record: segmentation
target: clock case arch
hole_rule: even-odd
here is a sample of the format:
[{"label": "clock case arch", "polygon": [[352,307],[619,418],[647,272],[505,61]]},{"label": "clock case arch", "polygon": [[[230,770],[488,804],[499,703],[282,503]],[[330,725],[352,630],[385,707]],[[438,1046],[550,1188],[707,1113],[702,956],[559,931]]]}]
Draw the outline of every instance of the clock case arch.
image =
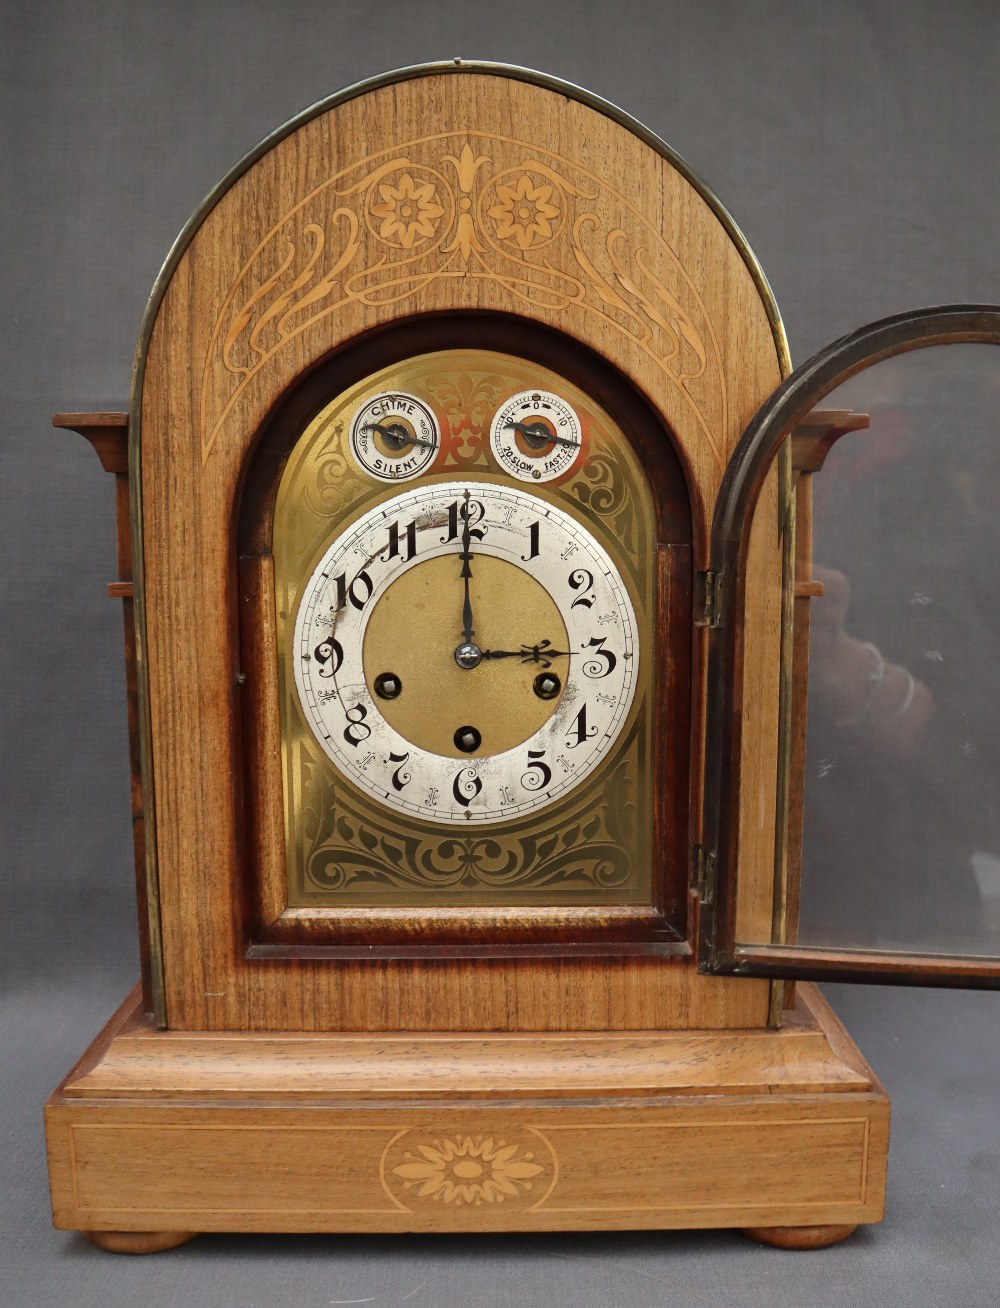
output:
[{"label": "clock case arch", "polygon": [[[362,214],[344,218],[344,203],[381,178],[386,158],[450,168],[465,199],[489,169],[559,176],[539,141],[559,142],[566,220],[536,261],[513,240],[497,255],[459,213],[405,298],[407,318],[486,312],[567,336],[605,359],[674,435],[690,495],[694,579],[707,561],[707,522],[728,455],[757,405],[787,370],[787,347],[766,281],[733,221],[672,151],[613,107],[555,80],[488,65],[450,64],[401,71],[317,105],[254,151],[215,191],[179,239],[154,290],[137,352],[129,425],[139,702],[152,993],[159,1022],[195,1029],[300,1022],[307,991],[365,996],[349,1021],[376,1028],[420,1007],[428,977],[399,957],[391,968],[382,1013],[373,1012],[364,966],[345,957],[335,976],[319,982],[303,958],[269,956],[271,941],[254,946],[242,895],[247,837],[242,790],[239,588],[234,540],[248,452],[281,401],[351,340],[377,340],[403,313],[396,302],[366,293],[343,295],[332,315],[308,269],[318,269],[328,290],[344,270],[328,234],[346,230],[373,247],[379,238]],[[756,1025],[768,1018],[770,986],[707,983],[686,966],[689,945],[647,986],[649,964],[622,956],[593,976],[595,1004],[622,1024],[656,1027],[680,1010],[709,1025]],[[556,980],[553,1016],[534,1013],[537,973],[514,958],[502,969],[503,1017],[485,994],[479,1025],[563,1023],[573,978]],[[756,673],[769,706],[745,747],[755,759],[775,748],[778,701],[768,677],[779,634],[772,624],[756,650]],[[453,1023],[458,994],[492,984],[490,970],[454,959],[423,1021]],[[693,621],[691,784],[701,785],[703,631]],[[538,290],[542,268],[572,279],[572,297]],[[425,132],[402,145],[392,144],[398,121],[420,122]],[[780,567],[777,553],[764,541],[756,544],[755,568]],[[380,130],[391,145],[371,163],[367,135]],[[765,876],[771,852],[765,832],[758,861]],[[692,829],[689,853],[696,879],[698,838]],[[384,242],[364,267],[384,266]],[[330,174],[342,179],[344,195],[331,195]],[[511,272],[526,280],[511,292]]]}]

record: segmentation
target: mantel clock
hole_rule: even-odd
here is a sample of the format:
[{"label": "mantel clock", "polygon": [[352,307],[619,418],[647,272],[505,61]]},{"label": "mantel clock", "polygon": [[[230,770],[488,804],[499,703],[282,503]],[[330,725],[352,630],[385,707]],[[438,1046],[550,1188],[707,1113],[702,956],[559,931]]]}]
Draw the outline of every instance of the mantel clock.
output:
[{"label": "mantel clock", "polygon": [[775,1243],[820,1246],[882,1216],[889,1108],[885,1093],[811,982],[830,976],[996,983],[988,951],[843,936],[809,890],[807,747],[824,692],[840,734],[904,757],[932,716],[929,678],[821,605],[847,583],[819,552],[823,481],[843,448],[876,449],[886,366],[896,401],[913,381],[906,359],[973,354],[951,397],[996,378],[997,311],[977,307],[927,311],[863,329],[792,374],[780,318],[763,274],[729,214],[670,149],[619,111],[572,86],[524,70],[458,62],[406,70],[343,92],[280,129],[228,175],[182,233],[157,281],[140,337],[129,413],[56,416],[89,437],[116,478],[133,768],[143,980],[50,1100],[45,1112],[55,1221],[108,1249],[156,1250],[203,1231],[462,1231],[737,1226]]}]

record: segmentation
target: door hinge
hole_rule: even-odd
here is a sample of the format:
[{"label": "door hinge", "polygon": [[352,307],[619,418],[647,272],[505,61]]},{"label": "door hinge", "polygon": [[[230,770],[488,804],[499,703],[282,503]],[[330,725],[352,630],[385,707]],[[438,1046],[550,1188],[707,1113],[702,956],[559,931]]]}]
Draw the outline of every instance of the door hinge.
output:
[{"label": "door hinge", "polygon": [[716,889],[717,867],[717,856],[715,850],[706,850],[701,844],[693,846],[695,881],[695,894],[703,906],[711,906],[714,902]]},{"label": "door hinge", "polygon": [[722,574],[710,570],[698,572],[698,576],[701,590],[700,595],[700,615],[697,620],[697,625],[715,629],[721,627],[721,588]]}]

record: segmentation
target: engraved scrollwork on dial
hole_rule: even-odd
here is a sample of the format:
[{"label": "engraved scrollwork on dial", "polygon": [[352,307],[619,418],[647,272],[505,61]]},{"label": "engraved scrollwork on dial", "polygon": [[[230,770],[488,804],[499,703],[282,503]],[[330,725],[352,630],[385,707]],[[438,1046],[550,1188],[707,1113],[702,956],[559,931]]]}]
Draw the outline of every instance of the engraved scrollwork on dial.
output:
[{"label": "engraved scrollwork on dial", "polygon": [[619,459],[598,433],[591,440],[587,458],[578,465],[574,476],[567,486],[568,491],[578,502],[592,513],[610,523],[617,539],[630,551],[635,548],[635,520],[629,504],[630,490]]},{"label": "engraved scrollwork on dial", "polygon": [[[347,461],[339,446],[333,446],[315,461],[314,475],[304,489],[306,500],[311,510],[319,516],[329,516],[343,511],[352,500],[353,482],[345,476],[348,469]],[[344,427],[340,423],[340,430],[336,434],[338,438]]]},{"label": "engraved scrollwork on dial", "polygon": [[610,889],[625,884],[631,874],[627,828],[635,809],[633,769],[628,753],[616,766],[596,797],[587,793],[574,811],[536,832],[500,839],[474,836],[437,840],[424,834],[399,830],[385,818],[377,824],[355,803],[344,788],[323,780],[316,763],[304,755],[301,764],[312,799],[303,815],[304,830],[310,842],[304,865],[308,883],[318,892],[371,890],[404,891],[562,888],[571,891]]},{"label": "engraved scrollwork on dial", "polygon": [[504,392],[505,382],[499,377],[490,375],[476,376],[466,372],[443,372],[430,374],[426,379],[427,390],[436,403],[443,417],[445,425],[442,431],[442,468],[467,471],[491,469],[488,437],[490,420]]}]

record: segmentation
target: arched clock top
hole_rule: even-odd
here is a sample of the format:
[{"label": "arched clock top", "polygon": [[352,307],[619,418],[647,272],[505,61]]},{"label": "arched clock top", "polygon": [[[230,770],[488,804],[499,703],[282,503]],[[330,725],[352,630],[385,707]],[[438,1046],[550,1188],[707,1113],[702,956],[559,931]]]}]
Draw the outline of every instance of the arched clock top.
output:
[{"label": "arched clock top", "polygon": [[[673,656],[659,663],[670,689],[655,693],[679,746],[664,747],[664,795],[652,801],[673,842],[673,911],[683,936],[689,860],[689,782],[698,768],[700,640],[691,627],[694,572],[706,562],[708,523],[725,464],[743,426],[788,365],[783,334],[767,284],[732,220],[676,155],[618,111],[564,85],[517,70],[447,65],[396,74],[316,106],[268,141],[223,182],[181,237],[154,292],[137,354],[130,420],[149,882],[160,914],[166,1005],[172,1023],[220,1025],[239,1020],[236,990],[222,984],[193,991],[186,977],[238,973],[257,996],[257,1021],[265,1022],[278,998],[260,970],[232,964],[248,948],[243,927],[228,908],[244,891],[248,852],[268,866],[280,865],[281,821],[271,780],[244,765],[256,750],[276,760],[279,729],[265,714],[248,715],[247,659],[264,668],[275,660],[274,588],[268,581],[268,514],[244,513],[275,416],[299,405],[300,433],[337,389],[322,389],[336,372],[347,387],[386,363],[385,343],[411,333],[401,358],[455,345],[435,325],[524,360],[550,365],[599,401],[620,395],[626,429],[647,469],[667,462],[674,470],[654,484],[649,557],[659,571],[642,619]],[[635,889],[579,935],[576,919],[557,903],[539,912],[565,940],[659,936],[663,904],[637,903]],[[720,989],[704,996],[711,1020],[740,1024],[759,1020],[765,992]],[[655,1025],[677,998],[625,998],[637,960],[614,972],[620,1021]],[[510,970],[516,1015],[501,1022],[529,1023],[526,968]],[[554,494],[572,461],[553,457],[533,495]],[[424,982],[401,963],[392,974],[401,994]],[[276,921],[283,910],[266,883],[260,920]],[[382,458],[360,433],[352,458]],[[256,836],[248,836],[246,813],[265,814]],[[214,905],[202,929],[190,930],[207,902]],[[414,409],[414,434],[433,440]],[[677,968],[674,986],[686,994],[690,981]],[[504,400],[540,384],[527,377]]]},{"label": "arched clock top", "polygon": [[[390,75],[316,106],[262,145],[217,190],[178,240],[151,301],[137,359],[132,440],[148,457],[162,440],[207,464],[217,450],[226,467],[288,381],[361,332],[407,315],[463,309],[503,312],[564,330],[614,363],[639,387],[678,434],[683,459],[692,467],[700,517],[709,512],[726,459],[761,394],[788,369],[787,348],[771,292],[745,240],[723,207],[668,147],[611,106],[564,84],[519,70],[453,63]],[[166,433],[147,397],[179,339],[191,359],[183,406]],[[420,133],[401,131],[398,124],[420,122]]]}]

